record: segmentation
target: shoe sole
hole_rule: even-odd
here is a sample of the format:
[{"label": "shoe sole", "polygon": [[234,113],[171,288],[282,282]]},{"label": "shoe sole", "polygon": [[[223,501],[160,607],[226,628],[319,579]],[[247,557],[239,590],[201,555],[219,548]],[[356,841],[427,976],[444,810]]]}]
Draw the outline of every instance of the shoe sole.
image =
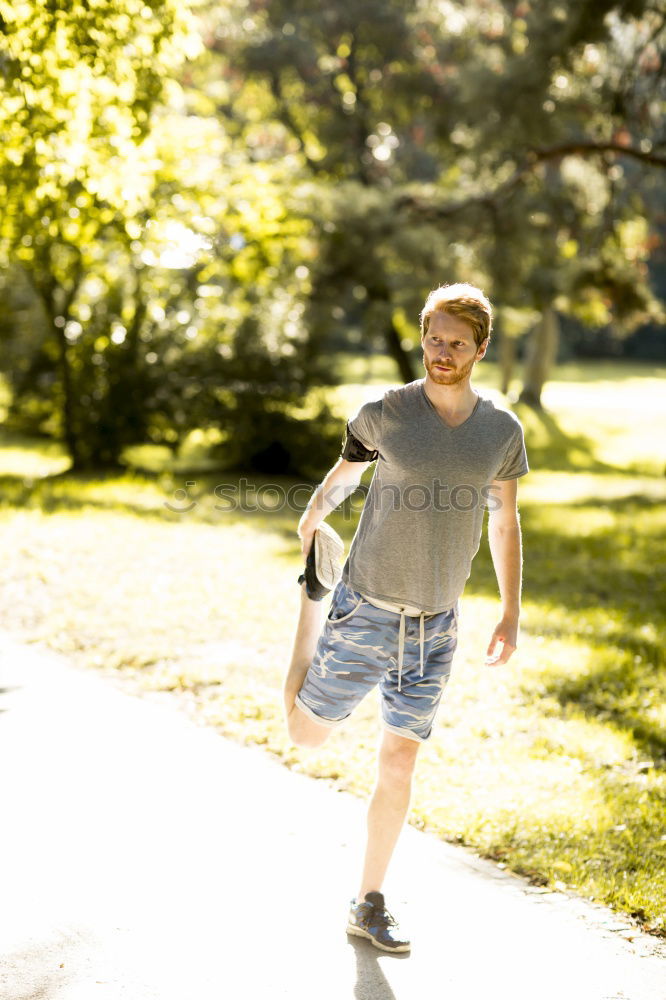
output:
[{"label": "shoe sole", "polygon": [[342,541],[335,531],[327,525],[323,524],[317,529],[314,540],[316,563],[316,575],[323,587],[332,590],[341,577],[341,568],[339,564],[344,553],[344,547]]},{"label": "shoe sole", "polygon": [[354,925],[349,924],[347,928],[347,933],[353,935],[365,938],[371,941],[374,947],[389,953],[404,952],[411,950],[411,945],[407,943],[391,947],[381,944],[368,932]]}]

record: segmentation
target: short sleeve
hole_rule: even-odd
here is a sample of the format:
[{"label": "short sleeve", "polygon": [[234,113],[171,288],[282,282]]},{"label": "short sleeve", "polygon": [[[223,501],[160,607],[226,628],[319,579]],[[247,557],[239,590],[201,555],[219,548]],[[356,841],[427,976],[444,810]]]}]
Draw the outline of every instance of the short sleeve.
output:
[{"label": "short sleeve", "polygon": [[347,433],[352,435],[362,446],[370,452],[379,452],[381,445],[381,433],[382,399],[365,403],[350,420],[347,425]]},{"label": "short sleeve", "polygon": [[495,477],[498,480],[509,480],[518,478],[528,473],[529,468],[524,441],[524,436],[522,427],[518,422],[515,431],[510,441],[501,466]]}]

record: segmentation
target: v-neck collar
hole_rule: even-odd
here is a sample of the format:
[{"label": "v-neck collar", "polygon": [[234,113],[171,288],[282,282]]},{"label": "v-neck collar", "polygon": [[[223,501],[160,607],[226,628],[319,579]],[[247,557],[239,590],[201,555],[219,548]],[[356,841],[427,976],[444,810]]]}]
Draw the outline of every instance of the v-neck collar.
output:
[{"label": "v-neck collar", "polygon": [[439,421],[443,428],[451,432],[456,431],[466,426],[476,413],[479,407],[482,397],[476,392],[477,398],[474,408],[467,418],[460,424],[453,426],[446,423],[428,396],[425,390],[425,378],[421,383],[421,389],[423,398],[432,411],[435,416]]}]

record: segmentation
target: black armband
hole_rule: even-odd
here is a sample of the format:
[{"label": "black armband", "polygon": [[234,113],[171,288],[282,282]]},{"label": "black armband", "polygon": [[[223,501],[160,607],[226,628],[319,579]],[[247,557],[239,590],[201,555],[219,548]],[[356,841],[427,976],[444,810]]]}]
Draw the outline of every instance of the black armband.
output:
[{"label": "black armband", "polygon": [[378,451],[369,449],[353,435],[347,422],[341,457],[349,462],[368,462],[375,461],[378,457]]}]

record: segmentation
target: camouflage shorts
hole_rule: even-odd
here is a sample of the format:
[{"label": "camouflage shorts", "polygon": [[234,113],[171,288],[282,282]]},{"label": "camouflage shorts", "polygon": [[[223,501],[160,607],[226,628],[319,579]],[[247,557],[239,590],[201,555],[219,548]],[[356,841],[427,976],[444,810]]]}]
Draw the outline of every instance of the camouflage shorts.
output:
[{"label": "camouflage shorts", "polygon": [[334,591],[330,609],[311,664],[295,703],[312,719],[323,725],[335,726],[347,719],[366,694],[376,685],[380,685],[382,718],[386,728],[402,736],[419,741],[428,740],[444,688],[449,678],[453,656],[457,643],[458,606],[442,613],[424,616],[423,675],[421,669],[420,617],[405,616],[404,647],[401,677],[398,677],[398,657],[400,614],[375,607],[341,580]]}]

